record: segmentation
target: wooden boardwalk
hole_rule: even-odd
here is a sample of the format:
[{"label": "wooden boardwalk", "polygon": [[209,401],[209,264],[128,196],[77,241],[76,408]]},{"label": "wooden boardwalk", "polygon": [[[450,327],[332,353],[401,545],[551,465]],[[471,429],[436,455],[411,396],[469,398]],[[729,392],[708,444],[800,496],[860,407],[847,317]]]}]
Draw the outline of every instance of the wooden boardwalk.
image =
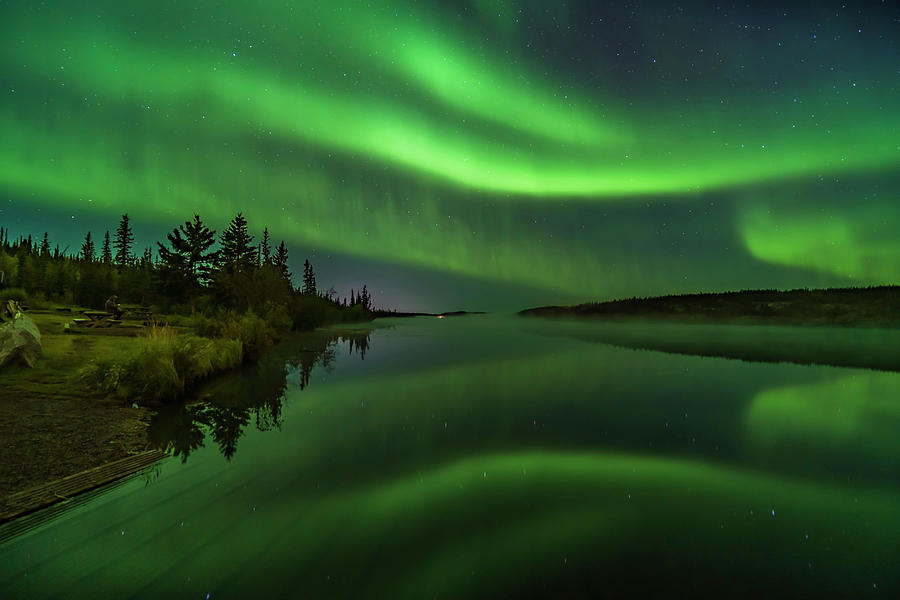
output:
[{"label": "wooden boardwalk", "polygon": [[165,452],[154,450],[140,453],[65,477],[61,479],[24,490],[0,499],[0,524],[56,503],[68,500],[77,495],[137,472],[168,456]]}]

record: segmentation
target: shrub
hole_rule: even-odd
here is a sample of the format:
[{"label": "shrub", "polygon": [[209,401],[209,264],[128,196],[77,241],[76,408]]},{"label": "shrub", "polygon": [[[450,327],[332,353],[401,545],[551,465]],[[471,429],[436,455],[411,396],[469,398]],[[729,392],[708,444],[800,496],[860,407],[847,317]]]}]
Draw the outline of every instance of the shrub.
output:
[{"label": "shrub", "polygon": [[30,299],[26,291],[22,288],[7,288],[0,290],[0,302],[6,303],[9,300],[13,300],[26,305]]},{"label": "shrub", "polygon": [[191,384],[201,380],[213,373],[231,368],[241,363],[243,356],[240,341],[179,335],[170,327],[149,327],[146,332],[138,338],[136,346],[132,352],[122,357],[111,359],[99,359],[91,362],[81,372],[81,379],[89,389],[130,399],[158,400],[175,398]]},{"label": "shrub", "polygon": [[291,318],[288,313],[288,308],[284,305],[270,306],[263,316],[264,320],[276,338],[291,331],[293,323]]},{"label": "shrub", "polygon": [[275,337],[265,321],[255,313],[247,311],[244,315],[230,319],[223,325],[222,338],[241,341],[244,359],[256,360],[265,348],[273,344]]},{"label": "shrub", "polygon": [[214,317],[210,317],[201,313],[198,313],[185,320],[185,324],[193,328],[195,333],[200,336],[210,338],[217,338],[222,337],[224,325],[226,320],[224,312],[219,318]]}]

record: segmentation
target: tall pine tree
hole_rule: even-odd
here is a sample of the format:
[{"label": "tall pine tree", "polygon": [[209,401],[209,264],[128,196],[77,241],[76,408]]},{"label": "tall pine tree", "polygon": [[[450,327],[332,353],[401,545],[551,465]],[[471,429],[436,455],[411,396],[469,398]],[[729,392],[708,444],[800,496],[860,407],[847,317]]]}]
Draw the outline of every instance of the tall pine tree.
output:
[{"label": "tall pine tree", "polygon": [[104,239],[101,252],[101,262],[108,265],[112,263],[112,257],[110,239],[110,233],[108,229],[105,233]]},{"label": "tall pine tree", "polygon": [[292,275],[289,270],[287,265],[288,257],[288,252],[283,239],[277,247],[275,255],[271,263],[278,269],[283,277],[289,281]]},{"label": "tall pine tree", "polygon": [[272,264],[272,260],[271,254],[269,233],[267,228],[265,226],[260,246],[261,260],[262,264]]},{"label": "tall pine tree", "polygon": [[115,250],[115,262],[119,265],[126,265],[132,262],[131,250],[134,240],[133,232],[130,226],[129,218],[127,214],[123,214],[115,234],[115,240],[114,244]]},{"label": "tall pine tree", "polygon": [[235,271],[243,271],[253,265],[256,251],[252,244],[253,239],[248,230],[248,224],[242,213],[238,213],[230,222],[228,228],[221,233],[219,241],[221,247],[219,255],[219,262],[223,268]]},{"label": "tall pine tree", "polygon": [[304,265],[304,269],[302,293],[312,295],[316,294],[316,280],[314,271],[312,266],[306,258]]},{"label": "tall pine tree", "polygon": [[167,235],[171,250],[157,242],[160,260],[165,267],[178,271],[187,279],[197,284],[203,284],[207,282],[218,255],[216,251],[211,251],[211,247],[215,244],[215,237],[216,231],[209,228],[204,224],[198,214],[194,214],[192,220],[186,222]]},{"label": "tall pine tree", "polygon": [[94,243],[91,236],[91,232],[87,232],[84,242],[82,244],[80,254],[81,258],[86,262],[93,262],[95,254],[95,248]]},{"label": "tall pine tree", "polygon": [[208,283],[217,258],[217,252],[210,250],[215,243],[215,231],[205,225],[198,214],[194,214],[192,220],[186,221],[167,235],[171,249],[158,242],[157,243],[161,266],[160,275],[163,286],[171,295],[179,299],[187,297],[193,310],[197,293],[202,286]]}]

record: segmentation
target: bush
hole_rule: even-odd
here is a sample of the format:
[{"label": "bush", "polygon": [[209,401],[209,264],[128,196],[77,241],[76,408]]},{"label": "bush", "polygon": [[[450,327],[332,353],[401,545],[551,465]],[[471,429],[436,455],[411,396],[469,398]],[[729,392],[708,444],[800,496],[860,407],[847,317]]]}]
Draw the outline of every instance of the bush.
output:
[{"label": "bush", "polygon": [[26,291],[22,288],[7,288],[0,290],[0,302],[5,303],[9,300],[13,300],[22,304],[28,304],[30,299],[30,298]]},{"label": "bush", "polygon": [[48,300],[47,295],[39,291],[31,293],[27,301],[27,306],[33,309],[37,308],[41,309],[45,309],[50,308],[53,303]]},{"label": "bush", "polygon": [[241,344],[238,340],[210,339],[179,335],[170,327],[149,327],[144,335],[140,336],[133,352],[122,357],[111,359],[99,359],[91,362],[80,373],[81,379],[89,389],[108,394],[113,394],[130,400],[139,399],[147,400],[174,399],[190,385],[207,377],[213,373],[235,367],[241,363],[243,358]]},{"label": "bush", "polygon": [[209,316],[199,313],[185,319],[184,324],[192,328],[197,335],[209,338],[217,338],[222,337],[224,326],[227,319],[227,313],[222,312],[218,318]]},{"label": "bush", "polygon": [[252,312],[248,312],[241,316],[230,319],[224,325],[222,331],[222,337],[229,340],[237,340],[242,344],[243,354],[246,359],[255,360],[259,357],[263,350],[274,343],[275,337],[274,333],[269,327],[265,320]]},{"label": "bush", "polygon": [[292,320],[285,305],[270,306],[263,316],[264,320],[276,338],[291,331],[293,325]]}]

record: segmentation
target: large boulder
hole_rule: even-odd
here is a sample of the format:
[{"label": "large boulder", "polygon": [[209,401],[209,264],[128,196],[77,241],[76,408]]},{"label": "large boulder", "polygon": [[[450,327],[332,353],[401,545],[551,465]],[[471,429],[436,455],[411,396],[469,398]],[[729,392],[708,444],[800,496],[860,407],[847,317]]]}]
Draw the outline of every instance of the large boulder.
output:
[{"label": "large boulder", "polygon": [[16,318],[0,324],[0,367],[16,363],[32,367],[37,359],[42,349],[40,332],[35,323],[29,318],[20,314]]}]

